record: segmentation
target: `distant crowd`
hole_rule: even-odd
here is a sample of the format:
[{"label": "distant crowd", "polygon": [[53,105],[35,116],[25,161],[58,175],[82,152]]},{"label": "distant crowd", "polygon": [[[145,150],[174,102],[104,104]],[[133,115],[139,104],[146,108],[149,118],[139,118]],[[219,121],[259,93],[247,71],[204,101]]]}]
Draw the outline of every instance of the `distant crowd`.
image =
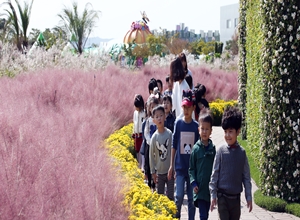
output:
[{"label": "distant crowd", "polygon": [[203,84],[198,83],[194,86],[192,73],[188,68],[185,54],[181,52],[176,59],[171,62],[169,75],[165,76],[165,82],[167,89],[163,90],[163,82],[159,79],[150,78],[148,85],[149,96],[146,103],[140,93],[134,96],[133,134],[136,156],[140,169],[144,172],[145,181],[152,190],[158,193],[167,195],[170,200],[175,200],[177,208],[176,218],[180,218],[180,216],[185,192],[188,198],[188,211],[189,219],[195,219],[195,207],[199,207],[200,220],[208,219],[209,213],[217,204],[220,219],[240,219],[240,194],[243,190],[241,185],[244,185],[246,198],[250,212],[252,208],[251,185],[250,171],[245,151],[236,140],[241,128],[241,112],[236,108],[227,108],[223,114],[222,126],[227,144],[216,149],[210,138],[212,132],[213,118],[209,110],[209,104],[205,98],[206,88]]}]

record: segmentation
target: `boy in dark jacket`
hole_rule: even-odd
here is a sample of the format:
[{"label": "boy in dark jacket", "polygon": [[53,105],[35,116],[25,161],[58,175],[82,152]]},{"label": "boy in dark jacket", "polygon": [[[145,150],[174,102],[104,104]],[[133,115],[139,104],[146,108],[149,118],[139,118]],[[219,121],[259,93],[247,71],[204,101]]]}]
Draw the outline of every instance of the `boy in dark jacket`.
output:
[{"label": "boy in dark jacket", "polygon": [[210,206],[210,198],[209,183],[212,171],[213,162],[215,157],[216,151],[215,147],[210,138],[212,132],[212,128],[213,120],[211,115],[207,112],[208,113],[201,113],[198,123],[199,123],[199,132],[200,138],[194,146],[190,158],[190,162],[189,171],[190,181],[193,188],[193,193],[194,205],[199,208],[200,218],[202,220],[207,220],[208,218]]}]

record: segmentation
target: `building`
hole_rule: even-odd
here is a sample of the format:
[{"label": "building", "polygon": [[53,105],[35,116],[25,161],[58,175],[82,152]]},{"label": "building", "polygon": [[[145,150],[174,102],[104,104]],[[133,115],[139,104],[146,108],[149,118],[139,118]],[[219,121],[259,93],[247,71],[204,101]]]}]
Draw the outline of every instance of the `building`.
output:
[{"label": "building", "polygon": [[232,37],[237,29],[238,24],[239,20],[239,3],[235,3],[237,4],[225,5],[227,6],[221,6],[220,11],[220,41],[223,42],[224,46],[226,45],[226,41],[228,41],[232,39]]},{"label": "building", "polygon": [[198,35],[195,30],[196,29],[190,29],[190,31],[187,25],[186,27],[184,23],[179,23],[181,24],[176,25],[175,30],[169,31],[171,30],[162,29],[159,33],[156,29],[152,30],[152,34],[156,36],[161,35],[161,34],[164,35],[169,38],[177,34],[179,37],[180,38],[186,40],[190,42],[196,41],[201,39],[206,42],[213,41],[213,40],[220,41],[220,34],[218,30],[215,30],[214,32],[211,30],[210,29],[207,33],[202,30],[201,29]]}]

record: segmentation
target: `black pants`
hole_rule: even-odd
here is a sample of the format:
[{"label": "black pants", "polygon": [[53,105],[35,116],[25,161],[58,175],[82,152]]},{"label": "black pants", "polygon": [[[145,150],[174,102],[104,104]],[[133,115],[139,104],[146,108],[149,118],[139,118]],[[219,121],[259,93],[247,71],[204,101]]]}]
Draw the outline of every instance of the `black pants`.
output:
[{"label": "black pants", "polygon": [[145,153],[144,158],[145,156],[145,162],[144,167],[145,175],[147,175],[148,181],[148,186],[151,188],[155,189],[155,184],[152,178],[151,171],[150,173],[149,157],[149,146],[147,143],[145,146]]},{"label": "black pants", "polygon": [[230,196],[230,198],[226,197],[226,195],[218,193],[218,197],[217,201],[218,207],[218,211],[220,220],[239,220],[240,218],[241,213],[240,196],[236,196],[236,198],[234,198]]}]

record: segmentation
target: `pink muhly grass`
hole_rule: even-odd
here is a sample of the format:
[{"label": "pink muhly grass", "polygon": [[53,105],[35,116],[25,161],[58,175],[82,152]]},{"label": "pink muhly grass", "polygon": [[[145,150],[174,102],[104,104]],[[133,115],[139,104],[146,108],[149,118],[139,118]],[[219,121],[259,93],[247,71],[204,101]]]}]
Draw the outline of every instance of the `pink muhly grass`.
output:
[{"label": "pink muhly grass", "polygon": [[[102,72],[88,73],[82,73],[74,71],[48,71],[34,74],[21,75],[13,79],[1,78],[0,83],[1,102],[0,107],[0,163],[2,168],[0,172],[1,187],[0,188],[1,218],[6,219],[20,218],[31,219],[128,219],[128,213],[121,203],[123,199],[121,192],[125,185],[117,175],[110,161],[104,148],[99,148],[101,141],[116,129],[130,121],[132,114],[128,109],[132,109],[132,93],[125,83],[131,81],[131,77],[128,73],[122,75],[123,80],[118,80],[119,76]],[[129,99],[125,102],[119,102],[123,97]]]},{"label": "pink muhly grass", "polygon": [[195,86],[198,83],[205,85],[207,90],[206,97],[207,101],[212,101],[218,98],[220,99],[227,100],[237,99],[238,95],[238,90],[237,73],[235,72],[227,72],[222,70],[214,69],[209,69],[205,67],[193,67],[195,68],[191,68],[191,70],[193,74],[193,81]]},{"label": "pink muhly grass", "polygon": [[[140,93],[146,102],[148,95],[148,83],[151,78],[161,79],[166,90],[165,78],[169,73],[169,67],[148,67],[133,72],[113,65],[101,70],[90,72],[75,70],[46,70],[34,73],[22,74],[12,79],[0,77],[0,159],[0,182],[0,212],[3,219],[23,218],[28,219],[128,219],[128,213],[122,205],[123,195],[119,192],[124,188],[125,184],[117,174],[110,161],[104,148],[99,148],[100,143],[112,132],[131,121],[134,109],[133,104],[134,94]],[[210,70],[203,67],[192,67],[194,83],[200,82],[207,87],[207,98],[210,102],[216,98],[225,98],[227,93],[228,99],[237,98],[237,90],[236,73],[229,73],[221,71]]]},{"label": "pink muhly grass", "polygon": [[[189,68],[192,72],[193,78],[193,84],[195,85],[198,83],[205,85],[207,90],[206,97],[207,101],[212,101],[218,98],[220,99],[227,100],[237,99],[238,95],[238,91],[237,72],[228,72],[216,69],[210,69],[204,66],[198,66]],[[142,89],[148,91],[148,83],[151,78],[161,79],[163,83],[163,89],[165,90],[167,87],[165,80],[166,77],[169,73],[170,69],[168,66],[162,67],[153,66],[155,67],[145,66],[141,71],[143,74],[139,76],[141,80],[140,79],[139,85],[144,84]]]}]

